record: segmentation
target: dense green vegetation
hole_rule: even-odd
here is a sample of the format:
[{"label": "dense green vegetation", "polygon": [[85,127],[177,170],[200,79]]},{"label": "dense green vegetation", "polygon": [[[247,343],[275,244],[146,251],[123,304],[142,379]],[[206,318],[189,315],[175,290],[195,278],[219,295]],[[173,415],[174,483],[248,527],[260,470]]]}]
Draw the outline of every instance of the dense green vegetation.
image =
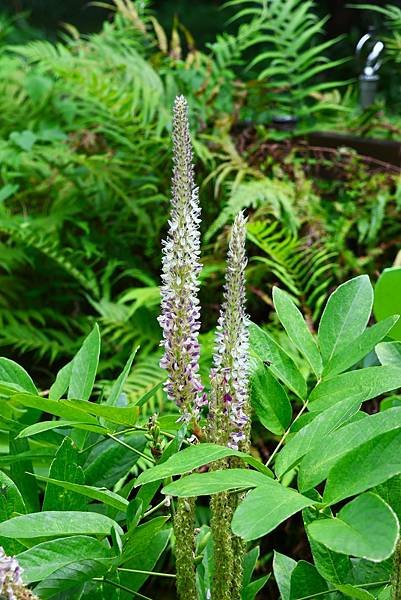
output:
[{"label": "dense green vegetation", "polygon": [[[210,461],[201,459],[180,471],[181,445],[187,431],[176,423],[177,409],[162,389],[166,374],[159,366],[161,238],[165,238],[170,204],[172,105],[177,94],[185,94],[188,103],[202,212],[201,328],[201,376],[208,391],[208,372],[222,291],[226,248],[235,214],[247,212],[247,312],[257,325],[251,327],[253,409],[252,453],[261,477],[268,477],[260,459],[275,467],[277,503],[298,474],[297,508],[270,522],[263,512],[255,511],[259,490],[271,484],[257,479],[258,472],[233,473],[230,478],[223,470],[218,491],[257,488],[240,505],[234,532],[249,541],[277,529],[260,547],[250,546],[244,577],[246,599],[254,598],[265,579],[250,583],[254,564],[260,576],[270,572],[275,549],[274,574],[263,597],[277,598],[277,584],[284,600],[314,597],[327,591],[329,600],[346,597],[388,599],[399,513],[399,471],[366,472],[367,484],[355,486],[355,499],[333,511],[339,518],[333,524],[330,506],[351,496],[343,493],[330,496],[334,478],[328,480],[325,492],[320,484],[329,474],[328,467],[319,481],[307,472],[317,453],[316,441],[327,435],[342,440],[341,426],[353,432],[359,419],[373,419],[372,434],[346,447],[351,455],[331,464],[344,491],[349,483],[341,460],[365,460],[363,453],[387,441],[397,448],[400,371],[398,343],[387,338],[393,322],[385,320],[398,312],[397,285],[383,276],[374,311],[379,323],[364,331],[369,320],[371,324],[372,291],[365,275],[375,284],[384,269],[399,264],[401,168],[346,148],[326,148],[311,140],[314,132],[325,130],[398,141],[401,134],[399,72],[401,9],[370,6],[371,14],[382,17],[386,50],[382,88],[377,103],[364,111],[359,108],[355,69],[343,40],[324,37],[327,20],[311,0],[231,0],[226,6],[229,30],[199,48],[191,32],[176,19],[171,28],[162,28],[157,10],[146,2],[115,0],[99,32],[83,35],[75,27],[66,25],[55,41],[46,40],[25,21],[0,14],[0,392],[4,400],[0,413],[2,479],[6,491],[0,519],[12,525],[15,514],[40,513],[36,535],[3,534],[0,522],[0,543],[8,554],[18,554],[29,575],[26,583],[39,583],[39,598],[125,598],[138,591],[159,598],[155,580],[142,571],[162,570],[171,575],[174,544],[159,486],[166,474],[132,492],[154,462],[171,457],[169,476],[186,473]],[[342,547],[335,542],[343,515],[363,505],[389,523],[385,543],[373,528],[357,546],[347,538]],[[212,558],[207,503],[200,501],[197,511],[200,597],[206,599]],[[354,321],[322,311],[334,289],[344,290],[339,310],[360,301],[365,309]],[[166,493],[172,496],[208,495],[211,489],[194,475],[171,484]],[[32,566],[41,543],[47,561],[53,552],[65,559],[52,570]],[[88,564],[77,584],[71,577],[77,545]],[[297,117],[294,130],[279,129],[276,119],[284,115]],[[306,533],[295,516],[286,529],[280,523],[303,507]],[[78,525],[68,511],[87,511]],[[52,539],[56,534],[73,536],[66,540]],[[94,525],[82,526],[89,513]],[[382,421],[372,415],[380,405]],[[315,515],[330,523],[321,527]],[[260,532],[253,519],[265,523]]]}]

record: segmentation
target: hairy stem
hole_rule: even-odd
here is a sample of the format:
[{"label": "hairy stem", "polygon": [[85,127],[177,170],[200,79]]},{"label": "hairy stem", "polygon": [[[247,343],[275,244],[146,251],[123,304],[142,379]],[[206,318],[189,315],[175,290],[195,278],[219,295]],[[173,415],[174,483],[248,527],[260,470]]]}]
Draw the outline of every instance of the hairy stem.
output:
[{"label": "hairy stem", "polygon": [[392,600],[401,600],[401,540],[399,540],[396,549],[394,557],[393,573],[392,580],[392,585],[391,596]]},{"label": "hairy stem", "polygon": [[177,592],[179,600],[197,600],[196,581],[196,574],[194,562],[195,550],[195,538],[194,534],[195,514],[196,503],[195,498],[179,498],[177,501],[176,511],[174,519],[175,546],[176,566],[176,578]]},{"label": "hairy stem", "polygon": [[231,500],[228,493],[223,492],[213,496],[211,502],[211,527],[214,545],[214,574],[212,594],[212,600],[232,600],[234,560],[233,538],[231,530],[231,522],[233,513]]}]

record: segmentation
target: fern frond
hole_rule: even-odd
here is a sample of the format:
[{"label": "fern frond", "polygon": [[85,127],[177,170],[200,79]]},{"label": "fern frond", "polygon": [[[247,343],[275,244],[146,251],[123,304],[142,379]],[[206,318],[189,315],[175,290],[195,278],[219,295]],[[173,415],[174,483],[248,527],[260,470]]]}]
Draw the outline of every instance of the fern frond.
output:
[{"label": "fern frond", "polygon": [[263,206],[269,212],[277,219],[284,222],[290,231],[294,232],[298,229],[298,224],[293,207],[295,196],[295,187],[289,183],[280,181],[276,179],[263,178],[249,181],[241,184],[232,190],[228,201],[221,211],[217,218],[208,229],[205,235],[205,241],[208,241],[239,212],[247,208],[257,209]]},{"label": "fern frond", "polygon": [[287,229],[277,221],[256,221],[248,223],[248,238],[265,254],[261,256],[252,256],[251,262],[263,265],[261,273],[259,267],[255,267],[263,278],[273,273],[274,280],[284,286],[290,293],[298,304],[306,305],[312,313],[312,318],[316,319],[329,292],[330,285],[333,280],[337,254],[331,247],[329,243],[322,240],[315,242],[299,237]]}]

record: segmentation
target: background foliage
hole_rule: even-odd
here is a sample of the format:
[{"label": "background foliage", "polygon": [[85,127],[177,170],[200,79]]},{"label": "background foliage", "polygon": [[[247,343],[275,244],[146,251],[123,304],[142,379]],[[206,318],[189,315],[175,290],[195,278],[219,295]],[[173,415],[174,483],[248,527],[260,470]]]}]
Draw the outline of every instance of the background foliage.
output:
[{"label": "background foliage", "polygon": [[[166,229],[171,166],[170,111],[176,93],[184,93],[189,100],[197,160],[196,173],[203,212],[203,371],[207,371],[221,290],[224,254],[231,219],[241,208],[248,211],[248,299],[250,316],[258,324],[266,324],[303,372],[305,365],[281,331],[273,308],[272,287],[278,284],[302,308],[309,327],[315,332],[327,298],[336,285],[357,274],[368,273],[375,282],[383,269],[399,262],[401,188],[398,167],[345,148],[325,148],[311,141],[310,133],[326,129],[396,140],[400,136],[398,58],[401,19],[395,8],[358,12],[363,22],[379,18],[388,46],[379,101],[363,113],[359,108],[351,41],[358,36],[356,28],[345,41],[332,18],[327,21],[324,3],[276,0],[274,11],[263,0],[229,2],[224,12],[214,6],[216,32],[193,32],[184,2],[176,19],[163,5],[117,0],[111,7],[96,7],[96,22],[81,22],[83,33],[75,25],[60,25],[65,16],[48,12],[49,22],[57,22],[58,32],[37,28],[35,5],[32,17],[0,15],[0,344],[4,355],[28,367],[40,390],[49,390],[55,372],[72,358],[97,322],[102,330],[102,347],[94,396],[101,399],[113,389],[112,382],[135,349],[140,346],[132,371],[124,380],[124,393],[132,404],[151,390],[143,409],[143,421],[156,410],[171,409],[160,388],[165,374],[158,368],[160,241]],[[278,115],[295,113],[299,120],[294,131],[278,130],[273,121]],[[256,422],[254,437],[255,447],[262,455],[271,451],[272,437],[260,431]],[[104,476],[104,485],[116,486],[123,468],[109,480]],[[24,427],[36,420],[31,406],[22,423]],[[138,458],[138,470],[150,466],[143,457]]]}]

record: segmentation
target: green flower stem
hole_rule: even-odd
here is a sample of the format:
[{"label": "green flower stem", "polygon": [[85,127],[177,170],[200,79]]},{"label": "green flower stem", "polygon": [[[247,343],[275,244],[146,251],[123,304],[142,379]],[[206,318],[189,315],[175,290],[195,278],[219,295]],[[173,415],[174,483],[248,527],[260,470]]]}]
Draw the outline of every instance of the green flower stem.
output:
[{"label": "green flower stem", "polygon": [[211,500],[211,525],[214,547],[214,573],[212,591],[212,600],[232,600],[234,560],[233,542],[233,536],[231,530],[231,522],[233,514],[231,500],[228,493],[224,492],[213,496]]},{"label": "green flower stem", "polygon": [[195,551],[195,537],[194,532],[196,501],[196,498],[179,498],[177,501],[176,511],[174,519],[175,548],[176,564],[176,580],[177,592],[179,600],[197,600],[196,579],[196,574],[194,561]]},{"label": "green flower stem", "polygon": [[394,561],[392,581],[391,598],[393,600],[401,600],[401,540],[399,540],[396,549],[394,557]]}]

